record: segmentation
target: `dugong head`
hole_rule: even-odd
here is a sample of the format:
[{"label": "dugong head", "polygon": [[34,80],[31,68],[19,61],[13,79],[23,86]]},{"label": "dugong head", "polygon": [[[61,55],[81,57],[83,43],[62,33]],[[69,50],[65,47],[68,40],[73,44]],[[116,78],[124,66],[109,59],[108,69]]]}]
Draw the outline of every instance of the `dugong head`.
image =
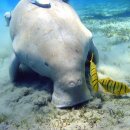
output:
[{"label": "dugong head", "polygon": [[[89,48],[88,46],[85,49],[83,46],[81,50],[80,46],[81,47],[79,44],[79,50],[75,50],[77,49],[75,47],[71,47],[74,48],[72,49],[68,47],[67,51],[65,48],[60,50],[65,50],[62,52],[58,51],[58,55],[56,57],[55,55],[56,59],[55,66],[53,63],[53,65],[55,72],[52,74],[54,74],[52,78],[54,82],[54,89],[52,97],[52,101],[56,106],[60,108],[69,107],[85,102],[90,100],[91,98],[92,100],[91,92],[87,83],[86,84],[85,69],[86,55],[87,55]],[[86,44],[88,45],[90,44]],[[85,52],[86,50],[86,54]]]}]

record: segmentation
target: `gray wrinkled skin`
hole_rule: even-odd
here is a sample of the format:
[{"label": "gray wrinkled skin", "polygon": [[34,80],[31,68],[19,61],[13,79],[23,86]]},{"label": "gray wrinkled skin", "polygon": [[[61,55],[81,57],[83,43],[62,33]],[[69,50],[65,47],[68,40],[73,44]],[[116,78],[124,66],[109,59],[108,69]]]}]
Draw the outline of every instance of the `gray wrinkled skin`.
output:
[{"label": "gray wrinkled skin", "polygon": [[52,101],[56,106],[60,108],[65,107],[69,107],[89,100],[92,98],[91,93],[86,83],[85,74],[85,63],[87,59],[88,52],[93,52],[95,57],[95,61],[98,61],[98,54],[96,49],[93,44],[92,39],[92,35],[90,31],[82,24],[79,18],[73,9],[66,3],[60,0],[50,0],[50,4],[51,4],[50,8],[39,7],[38,5],[32,3],[27,0],[21,0],[14,10],[12,11],[11,15],[10,28],[10,32],[13,43],[13,47],[14,53],[12,57],[11,63],[9,71],[10,71],[10,77],[13,82],[16,78],[18,69],[20,64],[23,64],[36,72],[41,75],[48,77],[52,79],[54,83],[54,91],[52,97]]}]

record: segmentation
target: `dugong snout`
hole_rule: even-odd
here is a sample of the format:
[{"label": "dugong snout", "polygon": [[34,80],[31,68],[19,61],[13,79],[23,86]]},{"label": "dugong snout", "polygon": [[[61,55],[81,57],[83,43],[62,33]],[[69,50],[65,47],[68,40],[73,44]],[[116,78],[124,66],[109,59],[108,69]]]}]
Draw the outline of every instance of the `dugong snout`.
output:
[{"label": "dugong snout", "polygon": [[73,80],[68,83],[68,86],[73,88],[78,86],[82,85],[82,79],[80,79],[73,81]]},{"label": "dugong snout", "polygon": [[72,80],[72,77],[68,76],[66,80],[66,75],[64,78],[56,82],[55,81],[54,87],[54,91],[52,97],[52,102],[59,108],[70,107],[76,105],[80,103],[82,103],[91,99],[92,97],[89,90],[88,89],[85,79],[85,76],[81,77],[80,75],[78,78],[73,78]]}]

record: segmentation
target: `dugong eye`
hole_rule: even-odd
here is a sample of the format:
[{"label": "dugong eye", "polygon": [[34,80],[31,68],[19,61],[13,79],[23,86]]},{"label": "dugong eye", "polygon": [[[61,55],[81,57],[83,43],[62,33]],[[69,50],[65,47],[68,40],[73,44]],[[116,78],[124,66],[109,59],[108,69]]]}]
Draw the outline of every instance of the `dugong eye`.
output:
[{"label": "dugong eye", "polygon": [[72,81],[70,81],[68,85],[70,87],[75,87],[77,85]]}]

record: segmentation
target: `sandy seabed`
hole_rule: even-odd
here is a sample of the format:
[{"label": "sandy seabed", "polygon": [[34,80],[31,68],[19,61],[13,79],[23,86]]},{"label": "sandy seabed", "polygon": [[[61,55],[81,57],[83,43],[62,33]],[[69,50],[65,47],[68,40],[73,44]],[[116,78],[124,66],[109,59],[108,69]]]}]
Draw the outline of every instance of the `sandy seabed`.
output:
[{"label": "sandy seabed", "polygon": [[[100,93],[98,98],[95,99],[91,102],[78,107],[65,110],[56,109],[51,103],[52,84],[49,80],[42,77],[32,72],[27,72],[23,79],[19,78],[19,82],[13,84],[10,82],[8,70],[9,66],[10,58],[12,52],[11,41],[9,36],[9,32],[8,28],[3,25],[5,25],[3,21],[1,21],[0,26],[0,37],[1,35],[0,44],[1,48],[0,49],[0,130],[63,130],[111,130],[130,130],[130,94],[117,98],[113,96],[104,93]],[[98,73],[99,78],[109,77],[115,80],[124,82],[130,86],[130,57],[130,38],[129,40],[130,32],[130,26],[129,28],[130,19],[129,17],[116,19],[114,17],[107,17],[111,16],[111,12],[108,13],[104,11],[104,14],[101,15],[103,19],[99,19],[85,15],[85,10],[78,13],[84,15],[81,15],[81,19],[87,28],[89,28],[93,33],[93,41],[99,52],[100,59],[97,67]],[[21,77],[24,75],[21,73]]]}]

